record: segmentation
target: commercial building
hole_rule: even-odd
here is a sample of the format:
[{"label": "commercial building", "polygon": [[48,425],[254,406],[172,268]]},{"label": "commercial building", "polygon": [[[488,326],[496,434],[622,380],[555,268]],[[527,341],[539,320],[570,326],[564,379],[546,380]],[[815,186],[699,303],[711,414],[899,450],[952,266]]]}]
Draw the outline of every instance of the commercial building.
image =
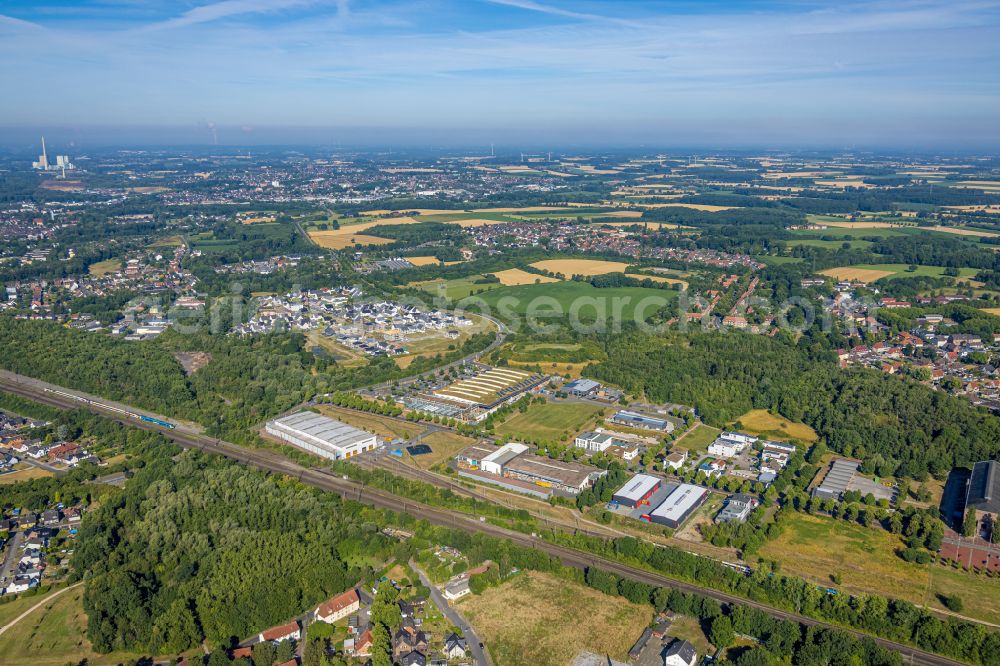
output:
[{"label": "commercial building", "polygon": [[574,443],[577,448],[581,448],[590,453],[597,453],[602,452],[613,446],[627,447],[629,442],[602,431],[586,431],[576,437]]},{"label": "commercial building", "polygon": [[625,410],[620,410],[609,421],[629,427],[670,432],[674,429],[674,424],[667,420],[648,416],[631,411]]},{"label": "commercial building", "polygon": [[830,469],[822,482],[813,492],[813,496],[822,499],[830,499],[839,500],[846,491],[858,468],[858,462],[843,459],[837,459],[832,462]]},{"label": "commercial building", "polygon": [[515,401],[547,381],[547,377],[509,368],[489,368],[471,377],[464,378],[431,393],[412,397],[403,401],[408,405],[431,413],[451,416],[471,422],[479,422],[502,407]]},{"label": "commercial building", "polygon": [[564,462],[528,453],[529,446],[519,443],[508,443],[498,449],[479,444],[468,447],[459,453],[456,458],[461,475],[496,484],[523,492],[527,491],[538,495],[540,491],[531,487],[542,488],[546,494],[554,490],[573,496],[590,485],[607,471],[572,462]]},{"label": "commercial building", "polygon": [[757,438],[746,434],[733,432],[723,432],[708,448],[708,454],[726,458],[735,457],[741,453],[749,446],[756,442]]},{"label": "commercial building", "polygon": [[978,522],[986,513],[993,516],[992,529],[999,529],[995,521],[1000,514],[1000,462],[994,460],[978,462],[974,466],[968,482],[966,496],[966,510],[975,510]]},{"label": "commercial building", "polygon": [[703,503],[709,493],[706,489],[690,484],[681,484],[661,503],[647,515],[643,516],[644,519],[676,529]]},{"label": "commercial building", "polygon": [[582,397],[586,397],[594,395],[601,387],[600,383],[593,380],[581,378],[568,383],[562,389],[566,394]]},{"label": "commercial building", "polygon": [[378,441],[375,435],[314,412],[300,412],[295,414],[270,421],[265,426],[266,433],[283,441],[314,454],[333,460],[349,458],[378,447]]},{"label": "commercial building", "polygon": [[629,507],[635,507],[648,502],[649,497],[661,486],[661,479],[650,475],[638,474],[631,479],[612,495],[612,500]]}]

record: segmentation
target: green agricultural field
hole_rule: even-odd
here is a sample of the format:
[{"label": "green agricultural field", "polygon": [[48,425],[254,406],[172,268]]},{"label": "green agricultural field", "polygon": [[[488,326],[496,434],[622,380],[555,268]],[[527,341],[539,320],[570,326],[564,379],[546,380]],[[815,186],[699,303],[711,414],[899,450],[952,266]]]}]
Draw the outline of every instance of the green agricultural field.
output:
[{"label": "green agricultural field", "polygon": [[[914,271],[909,271],[909,265],[905,264],[859,264],[848,268],[853,269],[857,269],[888,272],[892,274],[885,277],[888,279],[893,279],[903,277],[944,277],[946,267],[918,265]],[[979,271],[979,269],[971,268],[959,268],[959,278],[973,278]]]},{"label": "green agricultural field", "polygon": [[[880,528],[863,526],[827,517],[788,512],[782,518],[783,530],[779,536],[764,545],[758,553],[762,559],[779,562],[783,573],[799,576],[820,585],[842,588],[852,593],[863,592],[880,594],[943,610],[938,594],[957,594],[964,602],[963,615],[994,623],[1000,622],[1000,580],[958,571],[939,565],[922,565],[904,562],[895,552],[905,546],[901,538]],[[834,574],[840,575],[842,583],[835,586],[830,577]]]},{"label": "green agricultural field", "polygon": [[558,283],[536,284],[496,288],[464,303],[460,301],[458,305],[473,309],[484,303],[494,315],[507,320],[526,319],[529,313],[541,325],[565,324],[570,316],[586,326],[599,320],[610,321],[634,321],[638,311],[639,319],[648,318],[664,305],[678,297],[678,292],[672,290],[637,287],[597,288],[585,282],[566,281]]},{"label": "green agricultural field", "polygon": [[580,403],[551,403],[533,405],[524,413],[517,413],[497,428],[497,433],[516,439],[520,438],[532,440],[558,440],[565,441],[589,425],[606,411],[605,408],[590,404]]},{"label": "green agricultural field", "polygon": [[867,249],[875,243],[870,241],[858,240],[829,240],[811,239],[796,239],[787,241],[787,244],[791,247],[803,246],[816,247],[835,250],[843,247],[845,243],[852,249]]},{"label": "green agricultural field", "polygon": [[482,212],[472,211],[470,212],[442,213],[438,214],[421,215],[414,217],[421,222],[440,222],[445,223],[473,219],[478,219],[513,222],[518,219],[509,214],[494,212]]},{"label": "green agricultural field", "polygon": [[443,296],[449,300],[456,301],[466,298],[481,291],[502,288],[502,284],[498,282],[477,283],[477,280],[482,280],[485,276],[477,274],[470,276],[448,280],[437,280],[415,283],[411,283],[406,286],[416,287],[435,297]]}]

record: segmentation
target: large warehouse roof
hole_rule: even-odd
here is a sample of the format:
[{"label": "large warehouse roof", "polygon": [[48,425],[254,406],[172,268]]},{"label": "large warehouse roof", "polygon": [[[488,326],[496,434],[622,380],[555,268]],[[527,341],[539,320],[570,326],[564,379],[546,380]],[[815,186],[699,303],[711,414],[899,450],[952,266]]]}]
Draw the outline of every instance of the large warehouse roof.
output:
[{"label": "large warehouse roof", "polygon": [[650,513],[650,517],[658,517],[680,523],[688,512],[700,501],[707,492],[704,488],[690,484],[681,484],[658,506]]},{"label": "large warehouse roof", "polygon": [[838,496],[845,492],[849,483],[853,479],[858,467],[858,463],[853,461],[842,459],[836,459],[833,462],[829,471],[816,492],[824,496]]},{"label": "large warehouse roof", "polygon": [[323,415],[312,412],[302,412],[274,420],[270,423],[274,428],[299,437],[322,447],[331,446],[341,448],[347,448],[351,446],[371,439],[372,434]]},{"label": "large warehouse roof", "polygon": [[636,502],[641,500],[662,481],[658,478],[650,475],[641,474],[637,474],[615,493],[613,497],[621,497]]}]

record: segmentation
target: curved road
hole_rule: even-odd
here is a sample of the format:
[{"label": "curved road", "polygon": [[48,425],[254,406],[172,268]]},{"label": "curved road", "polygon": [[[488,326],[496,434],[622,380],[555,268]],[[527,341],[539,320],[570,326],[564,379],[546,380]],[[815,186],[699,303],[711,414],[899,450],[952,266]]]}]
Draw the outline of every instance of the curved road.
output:
[{"label": "curved road", "polygon": [[[871,638],[882,647],[900,652],[907,663],[931,666],[954,666],[962,662],[903,644],[834,625],[724,592],[671,578],[587,553],[549,543],[536,537],[500,527],[461,513],[424,504],[357,482],[322,469],[305,467],[271,451],[249,449],[179,428],[170,430],[125,416],[113,411],[47,392],[43,388],[64,389],[40,381],[0,371],[0,387],[4,390],[41,403],[61,408],[85,408],[128,425],[160,433],[185,448],[193,448],[220,455],[265,471],[294,477],[306,484],[339,494],[346,499],[388,510],[407,513],[436,525],[480,533],[509,541],[520,546],[537,549],[557,558],[565,565],[583,569],[593,566],[626,578],[656,586],[672,588],[713,598],[724,604],[741,604],[754,607],[780,619],[785,619],[809,626],[820,626],[838,629],[859,638]],[[74,395],[86,395],[76,391]]]}]

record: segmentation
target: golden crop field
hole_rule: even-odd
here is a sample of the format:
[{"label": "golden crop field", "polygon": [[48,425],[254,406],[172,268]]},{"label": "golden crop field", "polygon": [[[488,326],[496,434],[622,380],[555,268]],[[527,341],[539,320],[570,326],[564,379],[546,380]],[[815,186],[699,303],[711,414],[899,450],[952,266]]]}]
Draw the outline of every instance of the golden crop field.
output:
[{"label": "golden crop field", "polygon": [[381,225],[391,225],[418,224],[418,220],[411,217],[394,217],[381,219],[371,220],[355,224],[342,226],[338,229],[321,231],[312,231],[308,234],[314,242],[321,247],[332,249],[342,249],[356,244],[369,245],[386,244],[394,242],[393,240],[365,234],[363,232],[373,227]]},{"label": "golden crop field", "polygon": [[874,282],[882,278],[895,274],[894,272],[860,268],[854,267],[839,267],[820,271],[820,274],[829,276],[839,280],[844,280],[857,281],[867,283]]},{"label": "golden crop field", "polygon": [[590,276],[601,275],[609,273],[622,273],[628,268],[629,264],[623,262],[583,259],[553,259],[536,262],[531,265],[542,270],[550,271],[565,276],[579,275]]},{"label": "golden crop field", "polygon": [[736,206],[727,206],[687,203],[656,203],[654,204],[646,204],[646,207],[652,208],[675,207],[682,207],[707,212],[716,212],[740,208]]},{"label": "golden crop field", "polygon": [[688,283],[684,280],[642,273],[626,273],[626,276],[642,280],[647,279],[660,283],[673,284],[679,284],[683,285],[685,289],[688,287]]},{"label": "golden crop field", "polygon": [[320,247],[339,250],[359,244],[364,245],[373,245],[386,244],[394,242],[393,240],[364,234],[348,235],[335,233],[337,231],[315,231],[309,233],[310,238]]},{"label": "golden crop field", "polygon": [[542,283],[559,282],[554,278],[530,273],[521,269],[514,268],[493,273],[500,281],[505,286],[517,286],[531,284]]},{"label": "golden crop field", "polygon": [[960,235],[980,237],[995,237],[1000,236],[1000,234],[961,227],[952,227],[938,225],[930,227],[932,230]]},{"label": "golden crop field", "polygon": [[406,260],[415,266],[437,265],[440,262],[437,257],[431,256],[418,256],[414,257],[406,257]]}]

